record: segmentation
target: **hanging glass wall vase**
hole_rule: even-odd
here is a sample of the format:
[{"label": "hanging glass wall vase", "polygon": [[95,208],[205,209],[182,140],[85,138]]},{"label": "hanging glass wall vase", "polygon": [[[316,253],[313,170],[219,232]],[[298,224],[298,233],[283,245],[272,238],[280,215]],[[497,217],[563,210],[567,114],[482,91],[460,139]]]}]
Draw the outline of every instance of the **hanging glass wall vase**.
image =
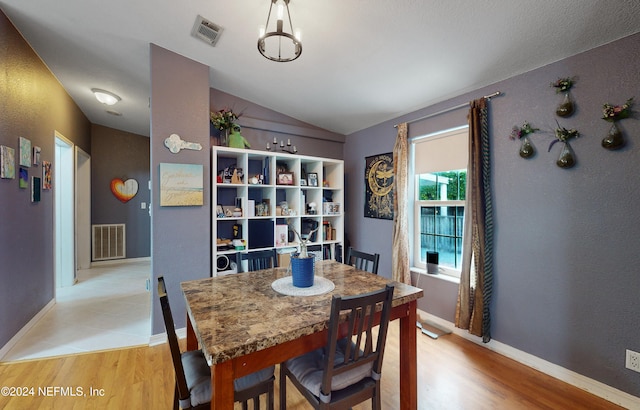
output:
[{"label": "hanging glass wall vase", "polygon": [[607,149],[612,150],[616,150],[622,148],[625,144],[625,142],[621,130],[617,126],[615,120],[612,124],[607,136],[602,140],[602,146]]},{"label": "hanging glass wall vase", "polygon": [[532,157],[535,153],[535,150],[528,136],[524,135],[526,136],[521,137],[521,144],[519,152],[519,155],[523,158],[528,158]]},{"label": "hanging glass wall vase", "polygon": [[564,93],[563,101],[557,106],[556,110],[556,114],[561,117],[568,117],[572,115],[574,111],[574,104],[571,97],[569,92],[568,91]]},{"label": "hanging glass wall vase", "polygon": [[574,154],[572,149],[568,142],[564,142],[560,155],[556,163],[558,167],[565,168],[570,168],[574,166],[576,162]]}]

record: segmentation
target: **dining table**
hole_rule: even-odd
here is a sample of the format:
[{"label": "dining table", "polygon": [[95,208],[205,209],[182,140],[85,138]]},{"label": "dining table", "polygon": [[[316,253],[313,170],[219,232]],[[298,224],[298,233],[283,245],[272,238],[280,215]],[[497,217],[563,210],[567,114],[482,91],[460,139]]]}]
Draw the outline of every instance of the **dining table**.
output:
[{"label": "dining table", "polygon": [[332,295],[350,296],[377,290],[388,284],[395,285],[390,320],[399,319],[399,384],[400,408],[410,410],[417,409],[417,369],[416,336],[417,300],[424,295],[422,289],[361,270],[334,260],[316,260],[314,284],[309,288],[291,287],[290,271],[285,267],[280,267],[182,282],[181,287],[185,298],[187,313],[187,350],[201,349],[211,368],[212,395],[211,409],[232,409],[234,401],[234,380],[259,370],[324,346],[327,342]]}]

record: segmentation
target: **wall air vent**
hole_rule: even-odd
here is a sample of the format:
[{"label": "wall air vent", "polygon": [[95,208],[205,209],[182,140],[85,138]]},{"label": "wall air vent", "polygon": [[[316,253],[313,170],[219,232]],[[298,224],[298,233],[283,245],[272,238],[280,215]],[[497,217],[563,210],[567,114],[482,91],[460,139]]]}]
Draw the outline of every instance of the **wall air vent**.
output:
[{"label": "wall air vent", "polygon": [[192,30],[192,36],[200,39],[212,46],[215,46],[223,30],[223,28],[216,24],[203,18],[202,16],[198,15]]}]

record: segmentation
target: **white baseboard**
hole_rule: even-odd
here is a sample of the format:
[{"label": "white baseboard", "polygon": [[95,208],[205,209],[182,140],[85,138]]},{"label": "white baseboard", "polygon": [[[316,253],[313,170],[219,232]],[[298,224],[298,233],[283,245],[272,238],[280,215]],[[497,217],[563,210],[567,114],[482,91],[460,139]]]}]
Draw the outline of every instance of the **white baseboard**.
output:
[{"label": "white baseboard", "polygon": [[[150,339],[149,346],[153,346],[162,344],[167,343],[168,339],[166,333],[162,333],[160,334],[156,334],[151,336]],[[176,329],[176,334],[178,338],[178,339],[182,339],[186,338],[186,328],[187,327],[183,328]]]},{"label": "white baseboard", "polygon": [[420,310],[418,310],[418,316],[431,322],[463,338],[534,369],[602,398],[613,403],[628,409],[640,409],[640,398],[627,393],[567,369],[492,339],[489,343],[482,343],[481,338],[472,335],[465,330],[455,327],[454,323],[445,320]]},{"label": "white baseboard", "polygon": [[46,305],[22,328],[0,349],[0,360],[4,357],[29,330],[34,327],[37,322],[56,304],[55,299],[53,299]]}]

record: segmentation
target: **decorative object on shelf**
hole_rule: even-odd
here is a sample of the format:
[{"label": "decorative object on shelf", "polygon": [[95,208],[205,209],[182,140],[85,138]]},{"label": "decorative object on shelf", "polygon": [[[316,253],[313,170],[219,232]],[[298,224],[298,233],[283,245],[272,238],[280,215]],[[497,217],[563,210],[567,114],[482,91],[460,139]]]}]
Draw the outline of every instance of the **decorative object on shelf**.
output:
[{"label": "decorative object on shelf", "polygon": [[510,139],[514,140],[519,139],[521,142],[521,146],[519,151],[519,155],[524,158],[530,158],[535,154],[535,150],[528,136],[528,135],[540,130],[532,127],[526,120],[521,127],[514,126],[512,131],[510,135]]},{"label": "decorative object on shelf", "polygon": [[228,146],[229,142],[229,135],[232,128],[235,122],[239,118],[241,114],[235,114],[230,108],[225,108],[218,111],[210,112],[210,120],[212,124],[216,129],[220,131],[219,138],[219,146]]},{"label": "decorative object on shelf", "polygon": [[294,185],[294,174],[291,172],[282,172],[278,174],[277,179],[277,184],[280,185]]},{"label": "decorative object on shelf", "polygon": [[318,174],[316,173],[309,173],[308,172],[307,177],[308,186],[317,187],[318,185]]},{"label": "decorative object on shelf", "polygon": [[332,202],[323,202],[323,214],[326,215],[339,215],[340,213],[340,203]]},{"label": "decorative object on shelf", "polygon": [[556,93],[563,93],[564,95],[563,101],[557,106],[556,110],[556,114],[561,117],[568,117],[572,115],[574,111],[574,104],[569,91],[572,87],[575,81],[573,78],[560,78],[555,82],[550,85],[556,88]]},{"label": "decorative object on shelf", "polygon": [[289,229],[292,230],[299,240],[299,253],[292,254],[291,259],[291,269],[293,284],[293,286],[303,288],[312,286],[314,282],[314,265],[315,255],[309,255],[307,250],[309,239],[310,241],[320,227],[318,226],[309,232],[305,238],[289,223]]},{"label": "decorative object on shelf", "polygon": [[570,168],[574,166],[576,162],[574,154],[569,142],[570,139],[579,137],[579,133],[576,129],[571,129],[567,130],[566,128],[562,127],[558,123],[558,127],[555,131],[556,138],[551,142],[549,146],[548,151],[550,151],[554,144],[558,142],[563,142],[563,147],[559,157],[556,163],[558,167],[565,168]]},{"label": "decorative object on shelf", "polygon": [[627,118],[631,115],[631,108],[633,104],[633,98],[629,98],[623,105],[612,105],[608,103],[603,105],[603,115],[602,119],[612,123],[607,136],[602,141],[602,146],[607,149],[612,150],[616,150],[622,148],[625,144],[625,142],[621,131],[616,124],[617,121]]},{"label": "decorative object on shelf", "polygon": [[[278,62],[290,62],[300,57],[302,51],[301,36],[299,28],[294,32],[289,7],[290,0],[271,0],[266,23],[264,27],[260,27],[259,32],[259,37],[257,43],[257,48],[261,55],[270,60]],[[272,10],[275,3],[277,10],[277,14],[275,24],[270,20]],[[288,24],[288,29],[284,23],[284,15],[285,7]],[[273,23],[270,27],[270,21]]]},{"label": "decorative object on shelf", "polygon": [[[279,144],[280,150],[291,154],[295,154],[298,152],[296,146],[291,144],[291,139],[287,139],[286,147],[285,149],[285,145],[284,140],[281,140]],[[266,149],[267,151],[271,151],[272,147],[275,151],[278,146],[278,142],[276,137],[274,137],[273,142],[273,147],[268,141],[267,144]]]},{"label": "decorative object on shelf", "polygon": [[251,148],[250,144],[245,138],[245,137],[240,134],[241,128],[238,124],[233,124],[228,139],[228,146],[234,148]]},{"label": "decorative object on shelf", "polygon": [[138,190],[138,184],[137,180],[133,179],[129,179],[125,180],[118,178],[113,178],[110,184],[110,188],[114,196],[123,203],[125,203],[132,199],[137,194]]},{"label": "decorative object on shelf", "polygon": [[364,216],[372,218],[387,219],[393,220],[394,213],[393,204],[393,189],[394,185],[393,162],[393,153],[387,153],[365,158],[365,195]]},{"label": "decorative object on shelf", "polygon": [[172,134],[164,140],[164,145],[168,148],[170,152],[175,154],[181,152],[179,151],[183,149],[194,150],[202,150],[201,144],[197,143],[189,142],[182,140],[180,136],[176,134]]},{"label": "decorative object on shelf", "polygon": [[198,164],[159,163],[159,167],[160,202],[160,206],[202,206],[204,202],[203,199],[203,164]]}]

